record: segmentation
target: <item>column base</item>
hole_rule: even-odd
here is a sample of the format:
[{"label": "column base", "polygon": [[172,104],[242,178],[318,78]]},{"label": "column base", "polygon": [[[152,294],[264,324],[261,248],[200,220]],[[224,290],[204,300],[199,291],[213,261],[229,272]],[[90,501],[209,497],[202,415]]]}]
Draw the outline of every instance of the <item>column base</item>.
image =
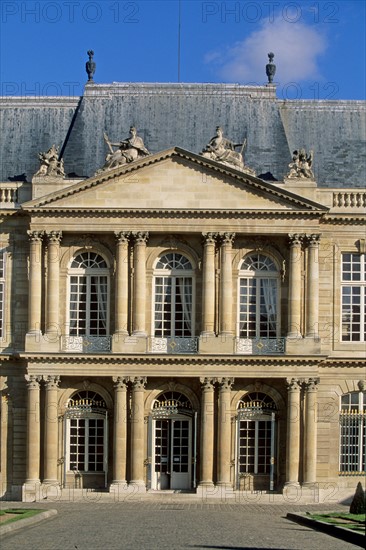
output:
[{"label": "column base", "polygon": [[109,489],[109,493],[113,495],[115,501],[121,501],[128,497],[133,495],[138,492],[135,487],[130,485],[124,480],[117,480],[119,481],[114,481],[110,484]]},{"label": "column base", "polygon": [[129,482],[129,487],[131,487],[135,495],[138,493],[146,493],[146,486],[144,481],[142,480],[133,480]]},{"label": "column base", "polygon": [[39,499],[40,495],[41,485],[40,480],[28,480],[23,484],[22,489],[22,502],[35,502]]},{"label": "column base", "polygon": [[56,480],[44,480],[41,485],[40,490],[40,495],[42,499],[57,500],[61,498],[62,490],[59,481],[55,479]]}]

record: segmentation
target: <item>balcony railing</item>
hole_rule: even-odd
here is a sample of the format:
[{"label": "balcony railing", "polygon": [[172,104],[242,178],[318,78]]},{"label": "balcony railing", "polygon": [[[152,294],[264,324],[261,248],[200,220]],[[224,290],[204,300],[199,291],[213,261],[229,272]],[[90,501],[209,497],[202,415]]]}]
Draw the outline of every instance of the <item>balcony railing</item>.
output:
[{"label": "balcony railing", "polygon": [[63,339],[63,351],[77,353],[103,353],[111,351],[111,336],[65,336]]},{"label": "balcony railing", "polygon": [[168,338],[150,337],[149,340],[149,352],[155,353],[178,354],[182,354],[197,353],[198,349],[198,338],[186,338],[172,337]]},{"label": "balcony railing", "polygon": [[285,338],[257,338],[251,339],[235,338],[235,353],[239,354],[248,355],[260,355],[283,354],[285,353]]}]

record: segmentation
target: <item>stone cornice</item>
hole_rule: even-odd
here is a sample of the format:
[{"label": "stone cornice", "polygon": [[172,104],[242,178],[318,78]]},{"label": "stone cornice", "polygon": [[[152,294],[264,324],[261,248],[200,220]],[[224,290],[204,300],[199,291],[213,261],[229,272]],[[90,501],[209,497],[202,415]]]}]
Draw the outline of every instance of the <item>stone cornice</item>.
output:
[{"label": "stone cornice", "polygon": [[295,210],[296,211],[285,210],[218,210],[188,209],[184,210],[176,209],[105,209],[97,208],[93,209],[85,208],[54,208],[46,209],[35,209],[31,211],[32,218],[38,218],[49,217],[51,213],[53,218],[59,217],[66,218],[78,218],[82,215],[92,218],[99,218],[114,217],[117,219],[129,218],[150,219],[185,219],[189,218],[198,219],[243,219],[254,218],[277,219],[288,218],[319,219],[324,213],[317,211]]},{"label": "stone cornice", "polygon": [[347,214],[334,214],[328,213],[330,214],[324,214],[321,218],[321,223],[325,224],[340,225],[366,225],[366,214],[353,213]]}]

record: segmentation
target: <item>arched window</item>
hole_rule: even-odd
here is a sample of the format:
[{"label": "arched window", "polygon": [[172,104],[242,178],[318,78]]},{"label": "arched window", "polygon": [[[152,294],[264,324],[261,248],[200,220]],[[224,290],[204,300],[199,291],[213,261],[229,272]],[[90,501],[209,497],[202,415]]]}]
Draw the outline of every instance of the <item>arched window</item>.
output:
[{"label": "arched window", "polygon": [[356,391],[350,392],[341,396],[340,426],[340,474],[343,475],[360,473],[364,475],[366,472],[366,391]]},{"label": "arched window", "polygon": [[177,252],[170,252],[160,257],[156,265],[154,273],[154,320],[153,333],[155,337],[162,338],[192,338],[194,335],[194,272],[190,260],[183,255]]},{"label": "arched window", "polygon": [[240,476],[250,474],[263,476],[258,484],[250,488],[273,489],[274,477],[274,473],[273,466],[276,453],[275,442],[275,419],[277,408],[275,403],[271,397],[263,392],[253,391],[242,397],[238,404],[237,414],[238,416],[237,453],[238,451],[237,461],[238,487],[240,482]]},{"label": "arched window", "polygon": [[69,271],[69,336],[92,336],[99,337],[108,335],[109,331],[109,318],[108,305],[109,283],[109,271],[108,266],[104,258],[95,252],[85,251],[77,255],[72,262]]},{"label": "arched window", "polygon": [[87,390],[83,390],[73,394],[67,403],[65,415],[66,419],[66,471],[75,472],[97,472],[101,473],[106,471],[107,459],[107,431],[106,427],[107,413],[107,408],[104,400],[100,395],[93,391]]},{"label": "arched window", "polygon": [[270,257],[260,253],[256,253],[248,256],[244,259],[240,267],[239,276],[239,338],[247,339],[270,338],[275,338],[279,336],[280,328],[278,311],[279,307],[279,296],[280,282],[279,271],[275,263]]}]

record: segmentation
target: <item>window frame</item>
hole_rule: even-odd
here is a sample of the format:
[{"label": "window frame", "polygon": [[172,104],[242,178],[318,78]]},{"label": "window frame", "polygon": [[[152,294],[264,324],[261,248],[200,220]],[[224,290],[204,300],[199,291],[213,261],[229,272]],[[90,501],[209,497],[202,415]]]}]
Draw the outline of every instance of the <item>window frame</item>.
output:
[{"label": "window frame", "polygon": [[[73,255],[68,267],[67,274],[67,307],[66,316],[67,320],[66,325],[66,336],[75,337],[87,337],[104,338],[110,336],[110,300],[111,296],[110,275],[110,268],[104,255],[95,250],[88,251],[82,250]],[[91,292],[92,276],[97,278],[106,277],[106,303],[105,322],[106,326],[105,330],[105,334],[91,334],[91,328],[90,324],[91,316],[91,308],[89,307],[91,303]],[[83,277],[86,285],[86,308],[85,329],[85,333],[80,333],[80,326],[79,309],[77,315],[75,328],[76,330],[75,334],[71,334],[73,327],[71,325],[71,305],[72,283],[72,277],[77,277],[77,285],[79,286]],[[101,257],[107,266],[100,268],[90,267],[71,267],[73,262],[81,255],[86,253],[90,253]],[[78,299],[77,304],[80,304],[80,295],[78,292]]]},{"label": "window frame", "polygon": [[[270,254],[257,253],[252,251],[243,257],[239,265],[238,271],[237,294],[238,298],[237,303],[237,338],[245,340],[272,339],[280,338],[281,334],[281,275],[278,263]],[[241,281],[245,279],[248,281],[260,281],[264,279],[274,280],[277,282],[276,287],[276,336],[261,336],[260,322],[261,292],[261,284],[256,283],[255,320],[255,336],[250,336],[250,312],[248,307],[247,318],[248,329],[246,329],[247,335],[242,334],[241,325],[245,322],[242,318],[241,306],[245,304],[241,300]],[[261,256],[269,260],[274,264],[276,271],[257,270],[243,269],[242,267],[246,260],[256,256],[259,258]],[[267,321],[267,334],[269,330],[269,324]],[[247,289],[249,287],[247,282]]]},{"label": "window frame", "polygon": [[[347,252],[345,251],[341,253],[340,270],[340,342],[343,344],[362,344],[366,343],[366,254],[358,252]],[[352,305],[351,301],[353,294],[352,289],[359,289],[359,333],[352,330],[352,321],[354,314],[351,310]],[[359,256],[360,271],[359,272],[360,276],[359,280],[353,278],[355,272],[351,270],[346,272],[344,268],[345,258],[346,255],[351,257],[348,263],[352,266],[357,262],[353,262],[353,257]],[[349,318],[346,323],[343,318],[346,316],[345,307],[346,305],[344,300],[345,296],[344,291],[345,287],[351,289],[349,295],[350,299],[349,306],[350,310],[348,314]],[[345,339],[344,326],[348,328],[349,339]],[[352,339],[353,334],[359,334],[359,339]],[[350,277],[347,281],[345,277],[346,273],[350,273]]]},{"label": "window frame", "polygon": [[[340,396],[340,407],[339,422],[340,426],[339,435],[339,476],[356,475],[365,475],[366,471],[366,391],[361,391],[348,392]],[[344,402],[346,397],[348,397],[348,403]]]},{"label": "window frame", "polygon": [[[195,338],[196,286],[196,280],[194,264],[191,258],[185,253],[178,250],[173,251],[167,251],[159,255],[154,264],[152,283],[152,305],[151,328],[151,333],[154,338],[172,339],[179,338],[186,338],[190,339]],[[180,336],[176,335],[176,325],[175,312],[177,279],[190,280],[191,288],[191,326],[190,335],[184,335]],[[164,281],[169,278],[171,285],[171,296],[173,296],[173,289],[175,299],[171,303],[170,334],[168,335],[164,334],[164,311],[162,311],[162,320],[161,335],[157,336],[156,319],[157,294],[156,290],[158,277],[162,279],[162,284],[164,287]],[[191,264],[191,269],[169,268],[158,268],[156,267],[162,259],[170,254],[179,255],[186,259]],[[183,335],[184,333],[184,318],[183,320]]]}]

